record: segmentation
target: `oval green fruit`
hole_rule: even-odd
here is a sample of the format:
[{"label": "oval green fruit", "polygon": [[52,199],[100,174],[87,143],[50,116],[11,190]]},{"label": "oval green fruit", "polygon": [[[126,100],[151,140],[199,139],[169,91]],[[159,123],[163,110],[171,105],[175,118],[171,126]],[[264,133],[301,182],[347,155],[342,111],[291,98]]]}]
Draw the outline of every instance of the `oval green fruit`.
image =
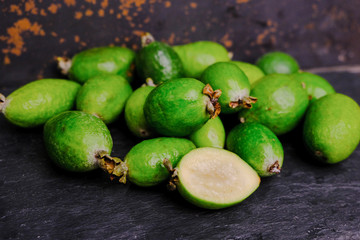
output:
[{"label": "oval green fruit", "polygon": [[242,201],[252,194],[258,187],[260,183],[260,179],[256,172],[244,161],[240,157],[233,153],[223,149],[206,147],[208,148],[199,148],[191,151],[182,158],[177,166],[173,175],[177,181],[174,181],[179,192],[186,200],[195,205],[203,208],[212,209],[218,209],[232,206]]},{"label": "oval green fruit", "polygon": [[114,75],[99,75],[88,80],[81,88],[77,96],[76,103],[77,110],[80,110],[94,115],[98,117],[103,120],[107,124],[113,122],[121,113],[125,106],[125,104],[132,92],[132,88],[126,79],[120,76]]},{"label": "oval green fruit", "polygon": [[283,52],[271,52],[265,54],[257,60],[257,61],[256,65],[261,69],[262,69],[265,74],[279,73],[284,74],[289,74],[293,73],[298,72],[299,68],[299,66],[296,60],[291,56],[290,55]]},{"label": "oval green fruit", "polygon": [[127,102],[125,106],[125,111],[124,111],[126,123],[130,131],[136,136],[140,138],[148,138],[153,136],[154,134],[147,122],[145,118],[144,111],[144,107],[147,97],[150,93],[155,87],[151,86],[144,86],[137,89],[132,93]]},{"label": "oval green fruit", "polygon": [[12,123],[21,127],[35,127],[44,124],[49,119],[57,114],[71,109],[74,105],[76,96],[81,85],[72,81],[60,79],[44,79],[35,81],[29,83],[14,91],[6,98],[0,94],[0,109],[8,120]]},{"label": "oval green fruit", "polygon": [[137,53],[135,61],[136,65],[137,72],[140,78],[144,81],[150,77],[154,84],[159,84],[168,80],[181,77],[183,76],[183,66],[181,60],[176,52],[168,45],[164,43],[153,40],[155,39],[148,32],[141,37],[142,41],[142,49]]},{"label": "oval green fruit", "polygon": [[253,103],[257,100],[249,96],[250,90],[250,84],[246,76],[243,71],[234,64],[230,62],[218,62],[208,67],[203,73],[200,78],[202,82],[206,84],[210,84],[214,89],[220,89],[222,93],[219,101],[221,108],[222,113],[233,113],[237,112],[242,108],[251,108]]},{"label": "oval green fruit", "polygon": [[100,161],[102,155],[110,154],[112,149],[113,144],[111,136],[109,131],[105,124],[98,118],[88,113],[77,111],[68,111],[59,114],[50,119],[44,126],[44,141],[48,154],[55,164],[66,170],[76,172],[86,172],[100,167]]},{"label": "oval green fruit", "polygon": [[165,159],[174,168],[183,156],[190,151],[196,148],[194,144],[189,139],[175,138],[161,137],[148,140],[145,140],[133,147],[126,156],[124,160],[127,167],[128,171],[124,173],[129,181],[139,186],[145,187],[154,186],[166,180],[170,177],[170,174],[163,163]]},{"label": "oval green fruit", "polygon": [[335,92],[334,88],[331,85],[327,80],[318,75],[306,72],[300,72],[290,75],[293,77],[297,80],[303,83],[304,83],[306,91],[308,92],[308,95],[310,103],[311,103],[320,98],[324,96]]},{"label": "oval green fruit", "polygon": [[58,58],[58,65],[61,70],[63,74],[68,75],[70,79],[77,81],[80,83],[85,83],[89,79],[95,76],[103,74],[119,75],[125,78],[130,82],[132,78],[134,68],[132,64],[134,60],[135,56],[135,52],[133,50],[123,47],[112,47],[102,47],[94,48],[86,50],[74,55],[72,59],[69,59],[61,57]]},{"label": "oval green fruit", "polygon": [[265,76],[264,72],[257,66],[253,64],[248,63],[239,61],[231,61],[231,63],[236,64],[244,73],[247,77],[251,86],[252,86],[259,80],[263,77]]},{"label": "oval green fruit", "polygon": [[227,149],[237,154],[253,168],[261,177],[265,177],[280,173],[281,168],[283,164],[284,154],[282,146],[279,140],[273,132],[262,124],[256,123],[247,123],[243,124],[240,124],[230,131],[226,141]]},{"label": "oval green fruit", "polygon": [[334,93],[323,97],[311,104],[306,114],[303,131],[303,137],[306,147],[312,156],[317,160],[331,164],[340,162],[349,157],[351,153],[355,150],[360,140],[360,107],[354,100],[347,96],[342,94]]},{"label": "oval green fruit", "polygon": [[221,62],[230,61],[229,53],[224,46],[215,42],[209,41],[200,41],[182,45],[174,46],[173,48],[179,56],[183,64],[185,77],[195,78],[199,79],[203,71],[209,66],[217,62]]},{"label": "oval green fruit", "polygon": [[198,148],[201,147],[209,147],[224,148],[225,142],[225,130],[222,122],[220,118],[216,116],[216,118],[208,120],[202,127],[191,134],[190,134],[189,138]]},{"label": "oval green fruit", "polygon": [[189,135],[204,124],[210,117],[215,118],[220,112],[220,106],[217,102],[217,98],[220,96],[221,92],[217,91],[212,91],[211,87],[207,86],[198,80],[190,78],[181,78],[167,81],[157,87],[148,95],[144,108],[145,117],[150,127],[159,133],[166,136],[181,137]]},{"label": "oval green fruit", "polygon": [[250,109],[244,109],[239,112],[239,117],[241,122],[258,122],[268,127],[277,135],[281,135],[290,131],[299,123],[307,108],[309,102],[307,93],[300,82],[292,78],[288,75],[282,74],[272,74],[266,76],[257,82],[251,92],[252,96],[258,99],[257,103]]}]

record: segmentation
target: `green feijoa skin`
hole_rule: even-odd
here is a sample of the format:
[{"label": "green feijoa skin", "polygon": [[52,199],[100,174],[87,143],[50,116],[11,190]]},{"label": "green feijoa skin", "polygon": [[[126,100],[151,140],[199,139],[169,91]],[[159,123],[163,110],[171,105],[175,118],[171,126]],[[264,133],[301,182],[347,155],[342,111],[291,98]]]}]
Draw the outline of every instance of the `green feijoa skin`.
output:
[{"label": "green feijoa skin", "polygon": [[77,93],[81,86],[76,82],[60,79],[43,79],[31,82],[21,87],[13,92],[6,98],[0,94],[0,110],[10,122],[18,126],[26,128],[35,127],[44,124],[49,119],[57,114],[71,109],[74,105]]},{"label": "green feijoa skin", "polygon": [[242,108],[251,108],[253,103],[257,102],[255,98],[249,96],[250,90],[250,84],[246,76],[241,69],[234,64],[230,62],[218,62],[208,67],[203,73],[200,78],[202,82],[206,84],[210,84],[213,88],[217,89],[221,89],[222,93],[221,97],[219,98],[219,102],[221,106],[222,113],[233,113],[237,112]]},{"label": "green feijoa skin", "polygon": [[349,157],[356,148],[360,140],[360,107],[353,99],[343,94],[333,93],[323,97],[311,104],[306,114],[303,130],[303,138],[306,147],[312,156],[318,161],[333,164],[344,160]]},{"label": "green feijoa skin", "polygon": [[138,75],[143,81],[150,78],[154,84],[159,84],[168,80],[175,78],[183,77],[183,65],[177,53],[168,45],[164,43],[156,41],[150,33],[145,33],[141,38],[142,44],[142,48],[137,54],[135,60],[136,67]]},{"label": "green feijoa skin", "polygon": [[48,121],[47,122],[44,127],[44,141],[48,154],[55,164],[66,170],[76,172],[86,172],[100,167],[101,159],[111,153],[113,142],[109,131],[105,124],[99,118],[87,113],[79,111],[66,111],[55,116]]},{"label": "green feijoa skin", "polygon": [[284,154],[282,146],[276,135],[268,128],[261,124],[257,123],[244,123],[237,126],[229,132],[226,142],[227,149],[237,154],[253,168],[261,177],[265,177],[280,173],[281,168],[283,164]]},{"label": "green feijoa skin", "polygon": [[209,66],[217,62],[223,62],[230,61],[229,53],[226,48],[219,44],[215,42],[209,41],[199,41],[197,42],[191,43],[183,45],[174,46],[173,48],[177,53],[181,59],[183,63],[184,67],[184,71],[185,77],[189,77],[199,79],[204,70]]},{"label": "green feijoa skin", "polygon": [[98,75],[88,80],[81,88],[77,96],[76,103],[77,110],[80,110],[94,115],[98,117],[103,120],[107,124],[112,123],[121,113],[125,106],[125,104],[132,92],[132,89],[128,81],[124,78],[120,76],[116,75]]},{"label": "green feijoa skin", "polygon": [[191,134],[190,134],[189,138],[196,146],[197,147],[209,147],[224,148],[225,142],[225,130],[222,122],[220,118],[216,116],[216,118],[208,120],[202,127]]},{"label": "green feijoa skin", "polygon": [[283,52],[272,52],[264,54],[261,58],[258,59],[256,64],[266,75],[275,73],[288,74],[298,72],[299,68],[299,66],[296,60],[291,56],[290,55]]},{"label": "green feijoa skin", "polygon": [[335,90],[327,80],[318,75],[306,72],[300,72],[290,75],[293,77],[297,80],[303,83],[308,94],[309,99],[310,103],[311,103],[320,98],[326,95],[330,94],[335,93]]},{"label": "green feijoa skin", "polygon": [[230,63],[236,64],[244,73],[247,77],[251,86],[252,86],[259,80],[266,75],[264,73],[258,66],[249,63],[238,61],[233,61]]},{"label": "green feijoa skin", "polygon": [[197,206],[208,209],[219,209],[232,206],[242,201],[252,194],[258,187],[260,183],[260,179],[256,172],[244,161],[240,157],[233,153],[223,149],[206,147],[195,149],[186,154],[180,161],[175,169],[168,168],[172,173],[172,180],[169,185],[170,189],[177,188],[180,194],[189,202]]},{"label": "green feijoa skin", "polygon": [[240,122],[258,122],[268,127],[277,135],[285,134],[295,128],[302,118],[308,106],[309,102],[307,93],[300,82],[285,74],[272,74],[264,77],[256,83],[251,92],[252,96],[258,99],[251,109],[244,109],[239,112],[239,116]]},{"label": "green feijoa skin", "polygon": [[180,78],[167,81],[157,87],[148,95],[144,108],[144,112],[146,120],[150,127],[160,134],[172,137],[182,137],[187,136],[207,122],[209,118],[215,118],[220,112],[220,105],[217,101],[221,94],[219,90],[213,91],[210,85],[206,85],[198,80],[190,78]]},{"label": "green feijoa skin", "polygon": [[152,139],[145,140],[134,146],[125,157],[124,161],[126,165],[126,171],[121,172],[119,176],[125,177],[131,182],[142,187],[147,187],[154,186],[169,179],[170,174],[163,162],[166,160],[168,165],[167,167],[175,167],[183,156],[197,147],[188,139],[178,138],[161,137]]},{"label": "green feijoa skin", "polygon": [[144,111],[144,107],[147,97],[150,93],[155,87],[151,86],[144,86],[137,89],[132,93],[127,102],[125,106],[125,117],[126,123],[130,131],[136,136],[140,138],[149,138],[155,135],[152,130],[149,126],[145,118]]},{"label": "green feijoa skin", "polygon": [[131,83],[134,67],[133,62],[135,57],[135,53],[133,50],[123,47],[109,46],[107,47],[101,47],[89,49],[81,52],[75,55],[70,59],[63,57],[58,57],[58,66],[63,74],[68,75],[70,79],[74,80],[80,83],[85,83],[89,79],[95,76],[103,74],[119,75],[125,78]]}]

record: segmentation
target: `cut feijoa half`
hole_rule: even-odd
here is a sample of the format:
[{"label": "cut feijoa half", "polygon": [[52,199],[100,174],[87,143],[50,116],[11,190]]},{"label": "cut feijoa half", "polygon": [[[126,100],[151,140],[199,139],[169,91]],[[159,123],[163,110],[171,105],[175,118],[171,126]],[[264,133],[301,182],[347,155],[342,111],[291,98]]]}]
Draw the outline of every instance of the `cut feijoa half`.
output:
[{"label": "cut feijoa half", "polygon": [[260,179],[258,175],[248,164],[235,154],[227,150],[216,148],[205,147],[195,149],[186,154],[180,161],[176,168],[173,171],[173,178],[169,185],[175,184],[180,194],[189,202],[197,206],[208,209],[219,209],[232,206],[242,201],[252,194],[258,187],[260,183]]}]

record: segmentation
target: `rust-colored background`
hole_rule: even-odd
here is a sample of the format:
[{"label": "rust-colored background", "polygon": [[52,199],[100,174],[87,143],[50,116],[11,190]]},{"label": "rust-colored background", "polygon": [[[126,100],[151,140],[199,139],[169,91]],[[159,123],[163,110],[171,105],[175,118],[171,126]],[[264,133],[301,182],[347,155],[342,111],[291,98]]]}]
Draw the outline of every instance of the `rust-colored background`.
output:
[{"label": "rust-colored background", "polygon": [[38,0],[0,0],[1,6],[0,27],[0,75],[2,84],[11,87],[40,78],[59,76],[55,66],[54,56],[64,55],[70,56],[84,49],[110,44],[127,46],[135,50],[139,48],[139,34],[143,31],[150,31],[158,39],[171,44],[179,44],[199,40],[213,40],[223,44],[234,53],[236,59],[254,62],[262,53],[273,50],[283,50],[297,58],[303,68],[326,66],[356,64],[360,59],[360,0],[240,0],[216,1],[204,0],[200,1],[128,0],[109,1],[105,0],[64,0],[60,1]]}]

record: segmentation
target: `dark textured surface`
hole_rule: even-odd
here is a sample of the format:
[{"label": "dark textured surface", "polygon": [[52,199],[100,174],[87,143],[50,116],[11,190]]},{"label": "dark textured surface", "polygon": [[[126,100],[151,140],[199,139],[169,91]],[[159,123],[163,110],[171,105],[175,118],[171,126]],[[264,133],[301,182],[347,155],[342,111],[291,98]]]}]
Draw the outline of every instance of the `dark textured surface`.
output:
[{"label": "dark textured surface", "polygon": [[[355,151],[348,160],[334,166],[323,166],[311,163],[308,157],[303,151],[296,131],[281,138],[285,152],[284,168],[281,174],[275,177],[263,179],[259,189],[251,196],[239,205],[219,211],[204,210],[194,207],[187,203],[176,193],[168,193],[163,185],[155,188],[140,188],[130,184],[125,186],[108,180],[100,170],[85,174],[71,174],[54,167],[46,155],[42,140],[42,129],[21,129],[11,125],[4,118],[0,116],[0,239],[176,239],[298,239],[360,239],[360,201],[360,147]],[[349,95],[360,103],[360,76],[346,73],[331,74],[322,74],[332,83],[337,91]],[[109,126],[114,140],[113,155],[123,157],[136,141],[126,129],[122,120]],[[13,88],[0,88],[4,94],[9,94]]]}]

